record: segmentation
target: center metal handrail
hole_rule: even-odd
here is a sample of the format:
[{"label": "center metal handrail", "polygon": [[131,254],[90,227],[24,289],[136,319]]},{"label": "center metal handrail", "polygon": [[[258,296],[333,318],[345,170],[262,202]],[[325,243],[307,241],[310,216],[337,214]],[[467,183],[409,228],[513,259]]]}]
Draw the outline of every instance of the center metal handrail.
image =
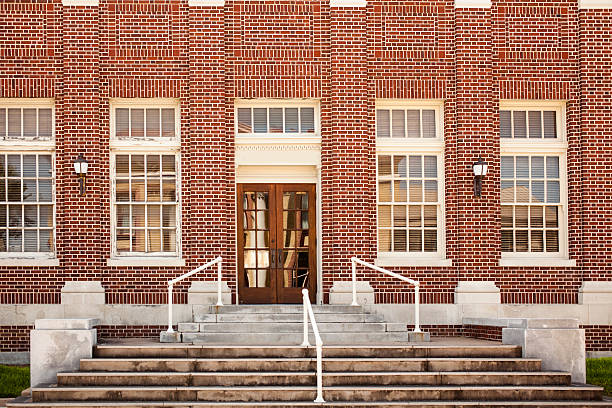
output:
[{"label": "center metal handrail", "polygon": [[222,299],[221,281],[222,269],[222,257],[220,256],[211,261],[195,269],[172,280],[168,281],[168,326],[167,333],[173,333],[174,331],[172,327],[172,314],[173,302],[172,298],[173,290],[173,285],[217,263],[217,296],[218,298],[216,306],[223,306]]},{"label": "center metal handrail", "polygon": [[322,349],[323,345],[315,318],[311,303],[309,299],[309,293],[307,289],[302,289],[304,312],[304,340],[301,346],[308,347],[310,346],[308,335],[309,337],[308,326],[308,322],[309,316],[311,321],[315,338],[316,351],[317,359],[316,363],[317,387],[317,395],[314,401],[316,403],[324,403],[322,392]]},{"label": "center metal handrail", "polygon": [[367,262],[363,261],[356,257],[351,257],[352,267],[352,306],[358,306],[356,291],[356,264],[359,264],[398,279],[414,285],[415,294],[414,298],[415,302],[415,325],[414,332],[421,332],[420,327],[420,302],[419,289],[420,285],[419,282],[395,273]]}]

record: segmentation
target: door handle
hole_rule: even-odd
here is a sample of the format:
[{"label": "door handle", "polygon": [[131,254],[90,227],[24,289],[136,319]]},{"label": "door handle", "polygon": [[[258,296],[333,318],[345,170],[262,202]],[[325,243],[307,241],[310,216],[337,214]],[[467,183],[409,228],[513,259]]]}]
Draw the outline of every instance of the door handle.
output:
[{"label": "door handle", "polygon": [[283,265],[282,258],[282,249],[278,249],[277,252],[277,268],[282,269]]},{"label": "door handle", "polygon": [[276,269],[276,250],[274,249],[270,249],[270,268],[274,269],[275,267]]}]

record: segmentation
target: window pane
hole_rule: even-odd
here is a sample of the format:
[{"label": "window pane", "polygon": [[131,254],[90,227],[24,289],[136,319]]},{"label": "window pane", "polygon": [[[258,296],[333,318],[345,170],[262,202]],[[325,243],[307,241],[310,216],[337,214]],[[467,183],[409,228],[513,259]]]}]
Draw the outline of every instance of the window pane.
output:
[{"label": "window pane", "polygon": [[148,241],[147,252],[161,252],[161,230],[155,229],[157,230],[148,230]]},{"label": "window pane", "polygon": [[391,250],[391,231],[389,230],[379,230],[378,233],[378,250],[381,252],[390,252]]},{"label": "window pane", "polygon": [[437,176],[437,157],[435,156],[424,156],[424,176],[427,178],[436,178]]},{"label": "window pane", "polygon": [[23,227],[22,216],[22,206],[20,205],[9,205],[9,227]]},{"label": "window pane", "polygon": [[437,227],[437,206],[424,206],[424,226],[427,227]]},{"label": "window pane", "polygon": [[383,109],[385,110],[380,109],[376,111],[377,136],[377,137],[381,137],[386,138],[390,137],[390,127],[389,110]]},{"label": "window pane", "polygon": [[437,181],[433,180],[426,180],[424,181],[425,193],[425,197],[424,201],[427,202],[437,202],[438,200],[438,192]]},{"label": "window pane", "polygon": [[140,228],[145,227],[145,206],[143,205],[133,205],[131,206],[132,210],[132,220],[131,222],[133,227],[138,227]]},{"label": "window pane", "polygon": [[532,156],[531,159],[531,174],[532,178],[544,178],[544,157],[540,156]]},{"label": "window pane", "polygon": [[513,114],[514,134],[514,138],[527,138],[526,111],[513,111],[512,114]]},{"label": "window pane", "polygon": [[513,231],[511,230],[502,230],[501,232],[501,236],[502,252],[512,252],[513,250]]},{"label": "window pane", "polygon": [[501,227],[504,228],[512,228],[513,226],[513,207],[511,206],[501,206]]},{"label": "window pane", "polygon": [[156,155],[147,155],[146,160],[146,172],[147,176],[151,177],[152,176],[158,177],[160,174],[160,156],[155,154]]},{"label": "window pane", "polygon": [[38,109],[38,136],[42,138],[52,138],[52,109],[44,108]]},{"label": "window pane", "polygon": [[516,241],[516,252],[527,252],[529,248],[528,235],[528,231],[526,230],[517,230],[515,231]]},{"label": "window pane", "polygon": [[403,180],[396,180],[398,181],[394,181],[394,201],[397,202],[406,202],[407,200],[407,182]]},{"label": "window pane", "polygon": [[435,114],[435,110],[422,110],[423,136],[425,138],[434,138],[436,137]]},{"label": "window pane", "polygon": [[405,110],[392,110],[392,137],[397,138],[405,138]]},{"label": "window pane", "polygon": [[267,108],[253,108],[254,133],[264,133],[268,132],[267,120],[267,116],[268,112]]},{"label": "window pane", "polygon": [[24,218],[24,226],[27,227],[38,227],[38,209],[37,205],[25,205],[23,214]]},{"label": "window pane", "polygon": [[130,113],[131,119],[131,137],[137,137],[141,138],[144,137],[144,109],[131,109]]},{"label": "window pane", "polygon": [[427,252],[436,252],[437,250],[437,231],[435,230],[424,230],[424,251]]},{"label": "window pane", "polygon": [[19,155],[7,155],[7,176],[10,177],[21,177],[22,173],[21,172],[21,156]]},{"label": "window pane", "polygon": [[131,240],[130,238],[129,229],[117,229],[116,235],[117,243],[117,250],[120,254],[122,252],[126,252],[130,251],[130,244]]},{"label": "window pane", "polygon": [[23,176],[26,177],[34,177],[34,179],[37,175],[36,166],[36,156],[34,155],[23,155]]},{"label": "window pane", "polygon": [[[25,179],[22,181],[23,193],[23,201],[29,202],[33,202],[37,201],[37,188],[35,179]],[[50,197],[43,196],[43,192],[41,190],[41,198],[40,196],[41,201],[50,201]],[[40,180],[39,183],[43,183],[43,180]]]},{"label": "window pane", "polygon": [[379,205],[378,208],[378,226],[381,227],[390,227],[392,226],[391,219],[391,206],[386,205],[388,206]]},{"label": "window pane", "polygon": [[556,111],[544,111],[543,114],[544,134],[544,138],[557,138],[556,121]]},{"label": "window pane", "polygon": [[500,137],[503,138],[510,138],[512,137],[511,130],[511,112],[509,111],[500,111]]},{"label": "window pane", "polygon": [[412,228],[420,227],[422,226],[421,215],[421,206],[416,205],[418,206],[409,206],[409,226]]},{"label": "window pane", "polygon": [[393,226],[396,227],[405,227],[406,225],[406,206],[401,205],[399,206],[393,206]]},{"label": "window pane", "polygon": [[380,181],[379,184],[379,201],[382,202],[390,202],[392,201],[391,188],[391,181]]},{"label": "window pane", "polygon": [[270,133],[283,133],[283,108],[270,108],[269,112],[270,118]]},{"label": "window pane", "polygon": [[4,108],[0,108],[0,138],[4,138],[6,135],[6,109]]},{"label": "window pane", "polygon": [[129,109],[125,108],[117,108],[115,111],[115,133],[117,138],[125,138],[129,137]]},{"label": "window pane", "polygon": [[150,227],[160,227],[161,225],[161,206],[157,205],[148,205],[147,208],[147,226]]},{"label": "window pane", "polygon": [[52,171],[51,155],[39,155],[38,158],[38,173],[39,177],[49,178],[53,176]]},{"label": "window pane", "polygon": [[546,157],[546,174],[547,178],[559,178],[559,157],[555,157],[554,156],[550,157]]},{"label": "window pane", "polygon": [[397,177],[406,177],[407,175],[407,171],[406,167],[407,165],[406,160],[406,156],[400,155],[395,155],[393,156],[394,160],[394,176]]},{"label": "window pane", "polygon": [[422,181],[420,180],[410,180],[409,185],[410,186],[409,191],[410,189],[409,197],[411,202],[423,202]]},{"label": "window pane", "polygon": [[402,230],[396,229],[397,230],[393,230],[393,251],[405,252],[407,249],[407,239],[406,230]]},{"label": "window pane", "polygon": [[165,205],[163,206],[162,207],[162,226],[165,227],[176,227],[176,206],[174,205]]},{"label": "window pane", "polygon": [[8,108],[8,137],[21,137],[21,109],[17,108]]},{"label": "window pane", "polygon": [[529,181],[527,180],[517,180],[516,185],[516,202],[522,202],[524,203],[529,202],[530,195],[529,188]]},{"label": "window pane", "polygon": [[9,230],[9,249],[8,247],[9,252],[21,252],[23,251],[22,240],[22,230]]},{"label": "window pane", "polygon": [[531,207],[530,208],[530,224],[531,228],[543,228],[544,224],[543,217],[543,207],[539,206],[533,206]]},{"label": "window pane", "polygon": [[147,181],[147,201],[152,202],[159,202],[161,197],[160,192],[160,182],[159,178],[148,178]]},{"label": "window pane", "polygon": [[132,233],[132,251],[137,252],[145,252],[145,230],[133,230]]},{"label": "window pane", "polygon": [[421,156],[409,156],[409,175],[411,178],[416,177],[422,177],[422,160]]},{"label": "window pane", "polygon": [[131,155],[131,176],[134,177],[142,177],[145,175],[144,160],[145,155]]},{"label": "window pane", "polygon": [[407,130],[407,138],[421,138],[420,127],[420,110],[406,110]]},{"label": "window pane", "polygon": [[175,108],[166,108],[161,110],[162,114],[162,137],[175,137]]},{"label": "window pane", "polygon": [[549,203],[559,203],[560,201],[560,186],[558,181],[548,181],[547,184],[547,200],[545,200]]},{"label": "window pane", "polygon": [[132,201],[141,202],[145,201],[145,183],[144,179],[132,179],[131,182],[131,195],[130,197]]},{"label": "window pane", "polygon": [[559,238],[558,234],[559,234],[557,230],[547,230],[546,233],[546,251],[549,252],[559,252]]},{"label": "window pane", "polygon": [[38,234],[37,230],[25,230],[24,233],[24,252],[37,252],[38,250]]},{"label": "window pane", "polygon": [[544,181],[532,181],[531,185],[532,193],[532,197],[531,195],[532,202],[543,203],[544,203]]},{"label": "window pane", "polygon": [[511,181],[502,180],[501,183],[501,202],[504,203],[514,202],[514,183],[515,182]]},{"label": "window pane", "polygon": [[542,138],[542,130],[541,111],[529,111],[529,138]]},{"label": "window pane", "polygon": [[166,252],[175,252],[176,250],[176,232],[177,231],[173,230],[164,229],[162,231],[163,247],[163,251]]},{"label": "window pane", "polygon": [[40,205],[39,208],[39,225],[42,227],[52,227],[54,226],[53,217],[53,206],[51,205]]},{"label": "window pane", "polygon": [[119,177],[129,177],[129,155],[117,155],[116,158],[116,175]]},{"label": "window pane", "polygon": [[44,252],[52,252],[53,250],[53,231],[51,230],[39,230],[39,251]]},{"label": "window pane", "polygon": [[547,206],[545,212],[546,210],[546,228],[558,228],[559,225],[558,220],[558,207],[554,206]]},{"label": "window pane", "polygon": [[518,228],[527,228],[528,226],[528,207],[526,206],[516,206],[515,209],[515,226]]},{"label": "window pane", "polygon": [[422,243],[422,230],[418,229],[420,230],[410,230],[409,233],[409,251],[414,252],[421,251],[423,250]]},{"label": "window pane", "polygon": [[514,178],[514,157],[512,156],[502,156],[501,159],[501,178],[504,179],[510,179]]},{"label": "window pane", "polygon": [[252,133],[251,114],[251,108],[238,108],[238,133]]},{"label": "window pane", "polygon": [[378,175],[381,176],[390,176],[391,174],[391,156],[383,155],[379,155],[378,158]]},{"label": "window pane", "polygon": [[517,156],[516,159],[516,177],[519,178],[529,178],[529,157],[527,156]]},{"label": "window pane", "polygon": [[128,228],[130,227],[130,206],[128,205],[117,205],[116,208],[117,213],[116,214],[116,226],[119,228],[123,227]]},{"label": "window pane", "polygon": [[162,170],[163,174],[172,175],[176,174],[175,163],[176,159],[174,155],[163,155],[162,158]]},{"label": "window pane", "polygon": [[297,133],[299,130],[298,123],[298,108],[285,108],[285,133]]},{"label": "window pane", "polygon": [[532,230],[531,233],[531,251],[534,252],[543,252],[544,248],[543,235],[543,231],[541,230]]},{"label": "window pane", "polygon": [[8,201],[11,202],[20,202],[21,200],[21,180],[10,179],[9,181],[8,179],[8,187],[7,191],[8,195]]},{"label": "window pane", "polygon": [[167,202],[176,201],[176,179],[172,178],[164,178],[162,185],[162,201]]},{"label": "window pane", "polygon": [[23,137],[37,137],[37,116],[36,109],[28,108],[23,109]]},{"label": "window pane", "polygon": [[155,138],[160,137],[160,109],[154,108],[150,108],[146,110],[146,136]]},{"label": "window pane", "polygon": [[301,133],[314,133],[314,108],[300,108],[301,122]]}]

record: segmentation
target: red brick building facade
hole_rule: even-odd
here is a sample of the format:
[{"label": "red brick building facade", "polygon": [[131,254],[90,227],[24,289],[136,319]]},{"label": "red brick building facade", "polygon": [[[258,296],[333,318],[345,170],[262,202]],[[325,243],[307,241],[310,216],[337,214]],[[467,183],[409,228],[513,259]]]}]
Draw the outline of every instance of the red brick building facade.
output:
[{"label": "red brick building facade", "polygon": [[[350,280],[352,255],[420,281],[422,304],[457,304],[456,289],[461,281],[492,281],[501,293],[501,304],[584,306],[580,290],[584,283],[612,281],[612,11],[607,1],[464,0],[400,1],[288,0],[241,1],[225,0],[5,0],[0,3],[0,79],[1,155],[7,155],[6,189],[21,177],[22,198],[4,202],[8,212],[0,262],[0,302],[9,312],[14,305],[58,305],[66,281],[100,281],[108,304],[164,304],[167,300],[167,281],[222,255],[224,279],[237,303],[240,240],[236,231],[243,215],[236,201],[240,184],[273,183],[275,168],[281,183],[312,181],[316,189],[316,248],[310,271],[319,302],[328,303],[333,282]],[[163,191],[160,205],[130,204],[130,225],[120,226],[121,162],[132,163],[125,180],[138,184],[138,155],[149,163],[177,160],[159,173]],[[28,155],[37,155],[39,203],[47,185],[39,171],[49,156],[52,161],[52,197],[38,208],[38,229],[29,230],[25,222]],[[411,288],[361,268],[358,279],[370,282],[377,304],[413,303]],[[0,351],[23,350],[30,320],[12,317],[0,322]],[[591,350],[611,350],[612,334],[610,318],[583,320]],[[105,323],[108,333],[156,335],[157,324]],[[473,165],[480,157],[489,164],[480,198],[473,193]],[[89,162],[85,195],[81,195],[73,163],[80,153]],[[460,323],[422,322],[434,333],[460,333]],[[187,303],[190,279],[175,287],[175,303]],[[24,201],[21,227],[7,208]],[[175,219],[151,224],[166,204]],[[49,139],[41,135],[48,121],[46,109],[52,109],[53,131]],[[302,127],[292,135],[288,129],[298,108]],[[9,174],[9,160],[21,161],[21,176]],[[295,179],[288,175],[293,157],[302,158]],[[148,217],[141,237],[136,211],[145,211]],[[215,269],[197,274],[197,280],[215,280]],[[177,178],[177,189],[166,197],[165,182]],[[43,221],[42,212],[51,207],[56,221]],[[433,199],[411,199],[417,189]],[[30,119],[39,124],[29,135],[26,130]],[[438,157],[433,171],[426,166],[430,157]],[[31,235],[36,250],[25,250]],[[139,256],[122,256],[125,248]],[[137,139],[142,126],[147,135]],[[45,257],[24,253],[45,252]]]}]

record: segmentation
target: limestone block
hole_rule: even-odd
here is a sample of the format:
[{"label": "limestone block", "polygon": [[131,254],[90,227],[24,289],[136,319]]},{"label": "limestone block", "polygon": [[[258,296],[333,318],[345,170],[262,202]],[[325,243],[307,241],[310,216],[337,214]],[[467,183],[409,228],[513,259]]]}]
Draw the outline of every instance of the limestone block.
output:
[{"label": "limestone block", "polygon": [[[188,290],[188,304],[193,305],[216,305],[218,298],[217,281],[194,281]],[[231,304],[231,291],[227,283],[228,282],[221,281],[222,297],[222,301],[224,305]]]},{"label": "limestone block", "polygon": [[[563,371],[571,373],[573,383],[586,383],[585,346],[585,330],[577,328],[578,324],[577,320],[570,322],[571,319],[561,319],[555,324],[550,322],[551,319],[532,319],[540,321],[529,322],[530,319],[523,319],[522,327],[511,327],[502,329],[502,343],[522,346],[523,358],[534,358],[541,359],[543,370]],[[512,324],[517,323],[512,318]],[[546,324],[541,320],[548,320]],[[563,325],[570,326],[564,329]]]},{"label": "limestone block", "polygon": [[[335,281],[330,289],[329,302],[331,304],[337,304],[344,305],[352,303],[352,281]],[[356,281],[356,290],[357,302],[361,305],[374,304],[374,290],[367,281]]]},{"label": "limestone block", "polygon": [[408,334],[408,341],[411,342],[430,342],[430,333],[426,332],[419,332],[409,331]]},{"label": "limestone block", "polygon": [[493,281],[460,281],[455,289],[455,304],[501,304],[501,299],[500,290]]},{"label": "limestone block", "polygon": [[[97,319],[72,319],[68,322],[62,323],[56,319],[46,323],[44,319],[35,321],[35,329],[30,332],[30,358],[31,386],[36,386],[45,383],[55,383],[58,372],[79,370],[79,363],[82,358],[92,358],[92,350],[97,341],[97,331],[92,327],[97,323]],[[73,320],[84,320],[79,323]]]},{"label": "limestone block", "polygon": [[612,281],[584,281],[579,289],[578,300],[579,304],[608,304],[612,305]]},{"label": "limestone block", "polygon": [[65,305],[71,305],[75,304],[79,305],[84,304],[105,304],[105,291],[100,281],[67,281],[61,291],[61,303]]},{"label": "limestone block", "polygon": [[173,332],[163,331],[161,332],[160,333],[160,342],[163,343],[180,343],[181,341],[181,333],[177,331]]}]

